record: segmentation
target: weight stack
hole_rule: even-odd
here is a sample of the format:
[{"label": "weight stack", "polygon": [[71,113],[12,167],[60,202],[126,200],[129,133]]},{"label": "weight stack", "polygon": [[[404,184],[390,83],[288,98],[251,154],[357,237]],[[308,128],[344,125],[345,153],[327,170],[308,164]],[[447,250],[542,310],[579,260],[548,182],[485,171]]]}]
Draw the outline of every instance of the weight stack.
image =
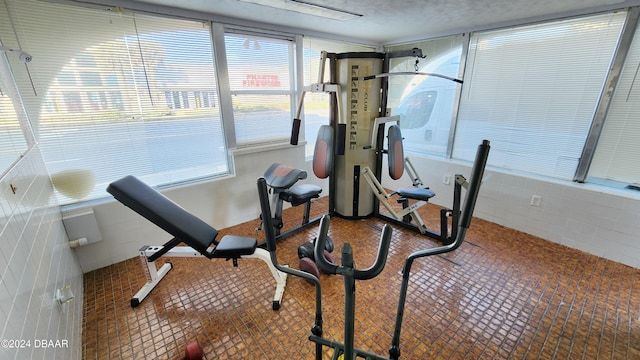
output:
[{"label": "weight stack", "polygon": [[346,125],[344,155],[336,155],[334,174],[336,184],[335,188],[334,211],[339,215],[346,218],[364,218],[370,216],[374,213],[374,194],[364,178],[359,174],[362,168],[367,165],[375,172],[376,161],[375,146],[370,146],[374,120],[380,115],[381,79],[364,80],[363,77],[381,74],[384,54],[372,52],[351,52],[336,54],[336,82],[340,85],[341,93],[341,111],[338,122]]}]

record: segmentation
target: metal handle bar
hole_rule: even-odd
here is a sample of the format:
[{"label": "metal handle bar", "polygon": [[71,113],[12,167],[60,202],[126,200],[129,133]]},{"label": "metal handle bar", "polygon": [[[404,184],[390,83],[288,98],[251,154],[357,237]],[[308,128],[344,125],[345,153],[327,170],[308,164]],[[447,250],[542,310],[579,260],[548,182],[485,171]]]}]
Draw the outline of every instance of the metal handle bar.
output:
[{"label": "metal handle bar", "polygon": [[388,225],[384,225],[382,232],[375,263],[369,268],[362,270],[354,269],[352,253],[350,244],[346,243],[343,247],[342,267],[329,262],[324,255],[324,251],[330,220],[329,215],[324,215],[321,220],[319,232],[314,250],[314,254],[317,264],[322,271],[329,274],[345,274],[359,280],[365,280],[370,279],[376,276],[384,269],[386,262],[391,240],[392,228]]}]

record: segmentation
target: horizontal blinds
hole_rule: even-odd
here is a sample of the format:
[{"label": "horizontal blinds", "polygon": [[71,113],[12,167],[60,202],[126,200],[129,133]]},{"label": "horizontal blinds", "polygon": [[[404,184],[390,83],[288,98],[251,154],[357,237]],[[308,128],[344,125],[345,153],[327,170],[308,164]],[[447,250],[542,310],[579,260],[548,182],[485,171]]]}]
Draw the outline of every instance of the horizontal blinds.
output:
[{"label": "horizontal blinds", "polygon": [[637,166],[640,152],[640,105],[640,78],[638,78],[640,67],[640,28],[637,28],[614,93],[611,102],[589,172],[589,176],[602,179],[611,180],[628,184],[640,185],[640,166]]},{"label": "horizontal blinds", "polygon": [[[0,173],[5,171],[15,162],[19,159],[20,155],[27,150],[27,143],[18,119],[18,115],[15,109],[12,99],[7,93],[7,83],[0,72]],[[2,58],[0,61],[4,61]]]},{"label": "horizontal blinds", "polygon": [[[28,148],[28,143],[25,136],[32,136],[29,134],[24,134],[21,126],[21,122],[26,122],[21,102],[19,98],[18,90],[14,83],[14,77],[12,69],[20,70],[24,71],[25,67],[14,51],[0,51],[0,173],[5,173],[19,158]],[[11,23],[9,20],[6,4],[2,3],[0,6],[0,34],[11,34]],[[6,49],[20,49],[13,36],[0,36],[0,46]]]},{"label": "horizontal blinds", "polygon": [[453,156],[460,159],[473,160],[476,147],[484,138],[492,142],[492,152],[488,164],[505,168],[572,180],[625,17],[624,11],[556,22],[474,34],[471,40],[461,99]]},{"label": "horizontal blinds", "polygon": [[292,41],[246,34],[228,33],[225,37],[225,43],[230,86],[232,97],[236,138],[237,143],[242,146],[247,144],[283,140],[289,137],[291,129],[292,113],[291,109],[293,48]]},{"label": "horizontal blinds", "polygon": [[[207,23],[130,13],[121,10],[85,8],[27,0],[9,2],[10,14],[14,20],[17,36],[24,49],[33,55],[33,61],[29,64],[38,96],[26,98],[26,103],[47,166],[57,189],[82,187],[82,177],[68,175],[89,173],[95,177],[95,186],[82,200],[106,196],[106,184],[123,176],[133,174],[150,184],[159,186],[228,173],[229,169],[219,110],[210,28]],[[60,200],[63,204],[79,200],[78,195],[66,196],[62,190]]]}]

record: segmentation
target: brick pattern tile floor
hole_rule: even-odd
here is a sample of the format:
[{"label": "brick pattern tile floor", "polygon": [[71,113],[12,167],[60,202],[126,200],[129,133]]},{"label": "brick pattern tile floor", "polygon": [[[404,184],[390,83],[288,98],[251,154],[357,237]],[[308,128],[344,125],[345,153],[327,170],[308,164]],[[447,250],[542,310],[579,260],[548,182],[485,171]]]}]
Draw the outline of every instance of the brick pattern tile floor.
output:
[{"label": "brick pattern tile floor", "polygon": [[[640,269],[636,269],[478,219],[474,219],[464,244],[454,252],[417,260],[412,269],[401,339],[402,359],[640,359]],[[169,261],[175,266],[144,302],[135,308],[130,308],[130,299],[145,282],[138,257],[84,274],[83,359],[181,359],[187,344],[198,340],[207,359],[313,359],[315,347],[308,339],[314,318],[314,287],[303,279],[289,276],[281,307],[277,312],[271,309],[275,284],[263,262],[256,259],[240,259],[238,268],[223,259],[187,258],[161,258],[158,263]],[[393,333],[404,259],[412,252],[439,245],[434,240],[393,225],[394,230],[387,265],[377,278],[356,283],[356,309],[355,338],[356,347],[387,357]],[[353,246],[356,266],[363,269],[373,262],[384,221],[380,219],[346,220],[333,216],[329,233],[335,244],[334,254],[339,260],[342,243],[349,242]],[[342,342],[344,293],[342,278],[323,274],[321,278],[323,290],[324,336]],[[317,225],[278,242],[279,262],[298,267],[297,247],[317,235]],[[222,230],[220,236],[230,234],[265,238],[262,232],[256,233],[259,219]],[[426,223],[438,226],[438,208],[432,204],[419,209]],[[301,207],[284,210],[285,227],[300,222]],[[311,206],[316,215],[327,208],[322,200]],[[331,351],[325,347],[324,358],[331,359]],[[168,235],[156,244],[170,240]]]}]

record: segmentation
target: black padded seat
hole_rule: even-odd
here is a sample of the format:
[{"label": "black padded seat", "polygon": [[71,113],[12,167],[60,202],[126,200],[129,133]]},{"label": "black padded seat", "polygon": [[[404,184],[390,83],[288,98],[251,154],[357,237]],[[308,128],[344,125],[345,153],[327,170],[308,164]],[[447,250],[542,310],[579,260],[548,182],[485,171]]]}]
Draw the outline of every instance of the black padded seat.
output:
[{"label": "black padded seat", "polygon": [[243,255],[250,255],[254,253],[257,246],[257,240],[254,238],[231,235],[225,235],[214,249],[213,257],[218,258],[237,258]]},{"label": "black padded seat", "polygon": [[[159,192],[133,176],[129,175],[110,184],[107,189],[116,199],[153,223],[208,258],[236,258],[254,253],[257,245],[256,239],[225,235],[220,242],[216,241],[218,231]],[[212,245],[216,245],[212,253],[208,250]],[[170,242],[173,246],[178,245],[176,241]]]},{"label": "black padded seat", "polygon": [[288,166],[274,163],[264,172],[264,177],[268,186],[277,189],[285,189],[289,188],[299,180],[307,179],[307,175],[306,171]]},{"label": "black padded seat", "polygon": [[297,206],[309,202],[311,199],[318,198],[323,188],[310,184],[297,184],[297,180],[302,180],[307,178],[307,172],[303,170],[280,164],[274,163],[265,171],[264,178],[268,186],[275,190],[281,200],[289,202],[293,206]]},{"label": "black padded seat", "polygon": [[435,196],[434,192],[428,189],[424,188],[410,187],[402,188],[397,190],[396,192],[399,196],[410,199],[427,201],[431,198]]},{"label": "black padded seat", "polygon": [[320,193],[322,192],[322,188],[318,186],[311,184],[297,184],[281,193],[280,194],[280,198],[285,201],[290,202],[293,206],[297,206],[305,203],[311,200],[311,199],[318,198]]}]

